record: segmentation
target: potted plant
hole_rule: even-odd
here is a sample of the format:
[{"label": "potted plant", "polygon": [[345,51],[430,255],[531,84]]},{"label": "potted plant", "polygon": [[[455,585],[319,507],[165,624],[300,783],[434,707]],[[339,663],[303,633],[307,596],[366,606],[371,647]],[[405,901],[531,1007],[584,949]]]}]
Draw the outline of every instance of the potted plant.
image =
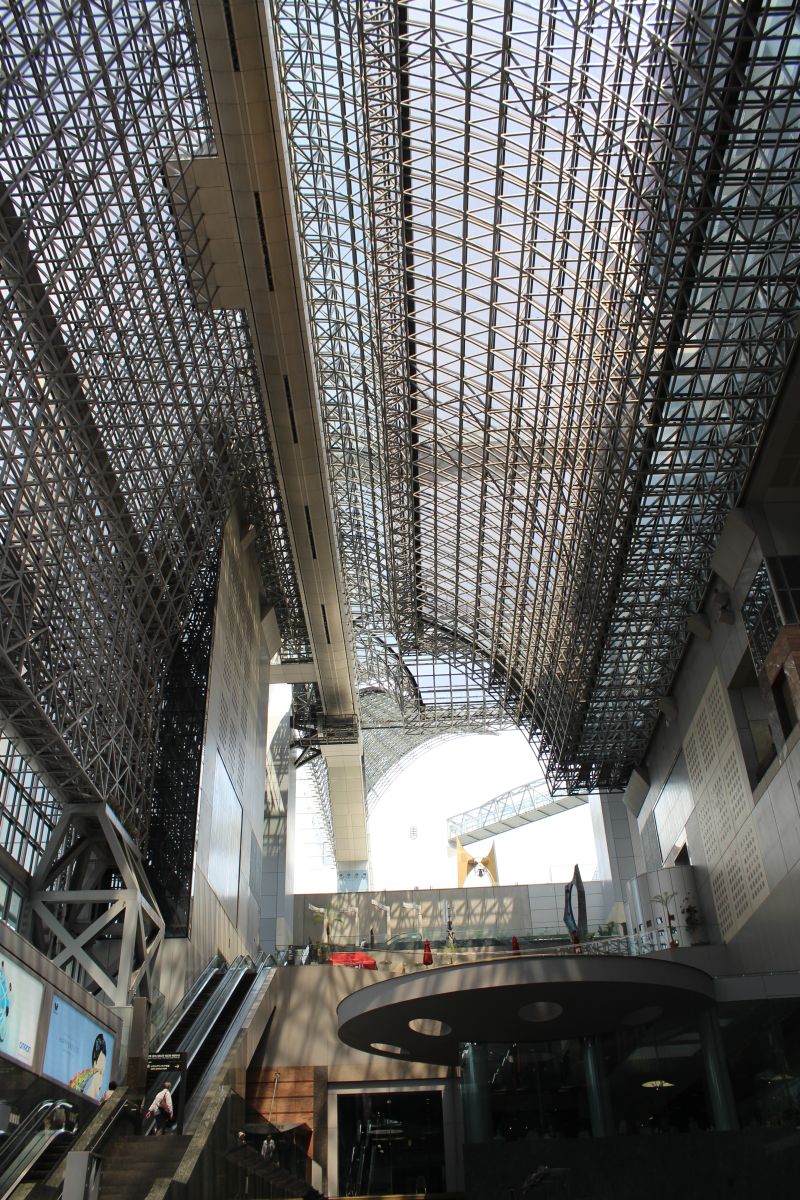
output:
[{"label": "potted plant", "polygon": [[702,918],[699,909],[695,904],[691,902],[690,898],[687,894],[685,898],[680,910],[683,920],[684,926],[689,934],[690,940],[692,945],[698,944],[696,940],[696,935],[702,924]]}]

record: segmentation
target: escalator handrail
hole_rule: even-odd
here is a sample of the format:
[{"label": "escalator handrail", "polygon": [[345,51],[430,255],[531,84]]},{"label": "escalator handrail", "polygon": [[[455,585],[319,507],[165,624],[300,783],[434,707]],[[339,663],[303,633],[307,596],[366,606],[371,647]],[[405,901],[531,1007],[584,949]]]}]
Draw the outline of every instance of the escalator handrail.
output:
[{"label": "escalator handrail", "polygon": [[233,1041],[239,1032],[243,1021],[248,1012],[255,992],[271,968],[266,955],[262,954],[250,968],[253,972],[253,977],[235,1013],[228,1024],[228,1031],[221,1041],[199,1079],[195,1083],[192,1094],[186,1097],[184,1119],[187,1123],[193,1116],[200,1098],[204,1097],[212,1076],[219,1067],[220,1054],[227,1054]]},{"label": "escalator handrail", "polygon": [[180,1046],[180,1052],[186,1054],[187,1068],[190,1067],[209,1034],[214,1027],[242,978],[253,969],[252,960],[241,955],[228,969],[224,980],[215,991],[196,1019]]},{"label": "escalator handrail", "polygon": [[25,1177],[51,1143],[61,1137],[72,1136],[71,1132],[64,1128],[57,1129],[43,1129],[32,1131],[24,1144],[20,1145],[17,1154],[5,1164],[4,1168],[0,1168],[0,1200],[5,1200]]},{"label": "escalator handrail", "polygon": [[0,1175],[7,1162],[11,1160],[18,1151],[18,1148],[26,1143],[29,1137],[46,1118],[51,1113],[59,1109],[63,1109],[75,1112],[75,1107],[71,1102],[61,1099],[52,1098],[43,1101],[27,1114],[16,1128],[13,1134],[8,1137],[0,1150]]},{"label": "escalator handrail", "polygon": [[226,967],[225,959],[218,953],[211,960],[191,986],[154,1039],[150,1049],[154,1053],[160,1052],[187,1010],[202,992],[215,974]]},{"label": "escalator handrail", "polygon": [[[151,1110],[155,1097],[167,1081],[171,1082],[173,1098],[179,1086],[188,1087],[188,1070],[217,1022],[242,978],[249,972],[254,970],[253,960],[249,956],[239,955],[228,967],[223,980],[210,996],[182,1041],[176,1053],[185,1054],[186,1074],[173,1070],[162,1071],[154,1082],[148,1086],[142,1106],[143,1113]],[[142,1131],[147,1135],[155,1125],[155,1118],[143,1122]],[[190,1100],[188,1094],[184,1093],[184,1105]]]}]

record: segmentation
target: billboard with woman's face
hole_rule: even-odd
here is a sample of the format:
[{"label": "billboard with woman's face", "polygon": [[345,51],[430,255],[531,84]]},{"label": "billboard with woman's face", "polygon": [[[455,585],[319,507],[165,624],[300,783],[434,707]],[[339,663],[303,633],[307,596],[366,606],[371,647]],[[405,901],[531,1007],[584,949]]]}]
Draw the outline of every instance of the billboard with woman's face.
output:
[{"label": "billboard with woman's face", "polygon": [[114,1038],[110,1032],[57,995],[52,998],[49,1029],[44,1060],[43,1073],[92,1099],[101,1100],[108,1088],[114,1048]]},{"label": "billboard with woman's face", "polygon": [[13,960],[4,955],[0,955],[0,1052],[27,1067],[33,1066],[36,1050],[36,1041],[44,990],[42,983]]}]

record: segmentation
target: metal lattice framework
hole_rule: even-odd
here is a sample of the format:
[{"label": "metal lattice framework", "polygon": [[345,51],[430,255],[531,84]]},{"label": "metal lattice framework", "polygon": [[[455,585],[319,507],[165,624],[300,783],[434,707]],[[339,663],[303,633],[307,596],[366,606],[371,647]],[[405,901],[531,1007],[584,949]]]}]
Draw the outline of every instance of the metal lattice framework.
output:
[{"label": "metal lattice framework", "polygon": [[201,775],[206,722],[209,674],[221,555],[208,558],[198,577],[194,603],[170,662],[164,683],[156,764],[149,815],[149,842],[146,862],[165,925],[167,936],[188,936],[191,924],[191,901]]},{"label": "metal lattice framework", "polygon": [[775,401],[794,341],[800,238],[800,100],[796,4],[785,2],[589,3],[416,0],[272,0],[285,116],[345,583],[352,609],[362,685],[392,691],[408,725],[455,725],[509,715],[534,738],[544,756],[551,788],[619,786],[643,752],[681,652],[687,615],[701,600],[715,537],[742,488]]},{"label": "metal lattice framework", "polygon": [[108,800],[134,834],[145,832],[164,668],[191,608],[200,570],[218,544],[222,522],[235,499],[254,526],[266,600],[276,608],[288,657],[308,658],[309,649],[247,322],[241,312],[215,310],[192,272],[190,208],[177,212],[176,164],[214,149],[187,3],[131,4],[124,0],[8,0],[0,29],[0,460],[0,706],[63,798]]},{"label": "metal lattice framework", "polygon": [[28,926],[34,942],[58,965],[94,994],[99,995],[112,1005],[127,1006],[134,995],[155,996],[159,952],[164,936],[164,924],[137,848],[112,812],[100,804],[72,805],[60,818],[32,878]]},{"label": "metal lattice framework", "polygon": [[589,798],[585,793],[562,796],[552,796],[544,780],[537,780],[517,787],[494,797],[486,803],[448,818],[447,823],[448,842],[453,846],[458,840],[464,845],[469,845],[586,804]]},{"label": "metal lattice framework", "polygon": [[367,797],[367,814],[371,814],[395,779],[409,767],[411,763],[443,741],[470,733],[479,732],[490,735],[501,730],[502,725],[492,728],[483,722],[456,726],[449,724],[438,730],[429,724],[407,725],[394,695],[382,690],[365,690],[360,693],[361,723],[364,752],[365,786]]}]

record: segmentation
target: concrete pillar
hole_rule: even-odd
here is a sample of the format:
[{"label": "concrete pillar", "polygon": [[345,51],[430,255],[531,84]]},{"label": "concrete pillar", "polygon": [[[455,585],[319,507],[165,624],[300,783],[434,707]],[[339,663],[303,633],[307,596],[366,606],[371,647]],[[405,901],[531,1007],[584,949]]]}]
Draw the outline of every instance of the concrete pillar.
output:
[{"label": "concrete pillar", "polygon": [[613,880],[615,900],[623,901],[626,882],[635,876],[637,871],[637,853],[642,857],[640,837],[636,820],[632,817],[624,799],[625,793],[604,791],[592,795],[589,800],[597,857],[599,878]]},{"label": "concrete pillar", "polygon": [[327,768],[337,866],[338,870],[361,872],[369,857],[363,763],[363,750],[361,738],[354,741],[323,743],[321,748]]}]

